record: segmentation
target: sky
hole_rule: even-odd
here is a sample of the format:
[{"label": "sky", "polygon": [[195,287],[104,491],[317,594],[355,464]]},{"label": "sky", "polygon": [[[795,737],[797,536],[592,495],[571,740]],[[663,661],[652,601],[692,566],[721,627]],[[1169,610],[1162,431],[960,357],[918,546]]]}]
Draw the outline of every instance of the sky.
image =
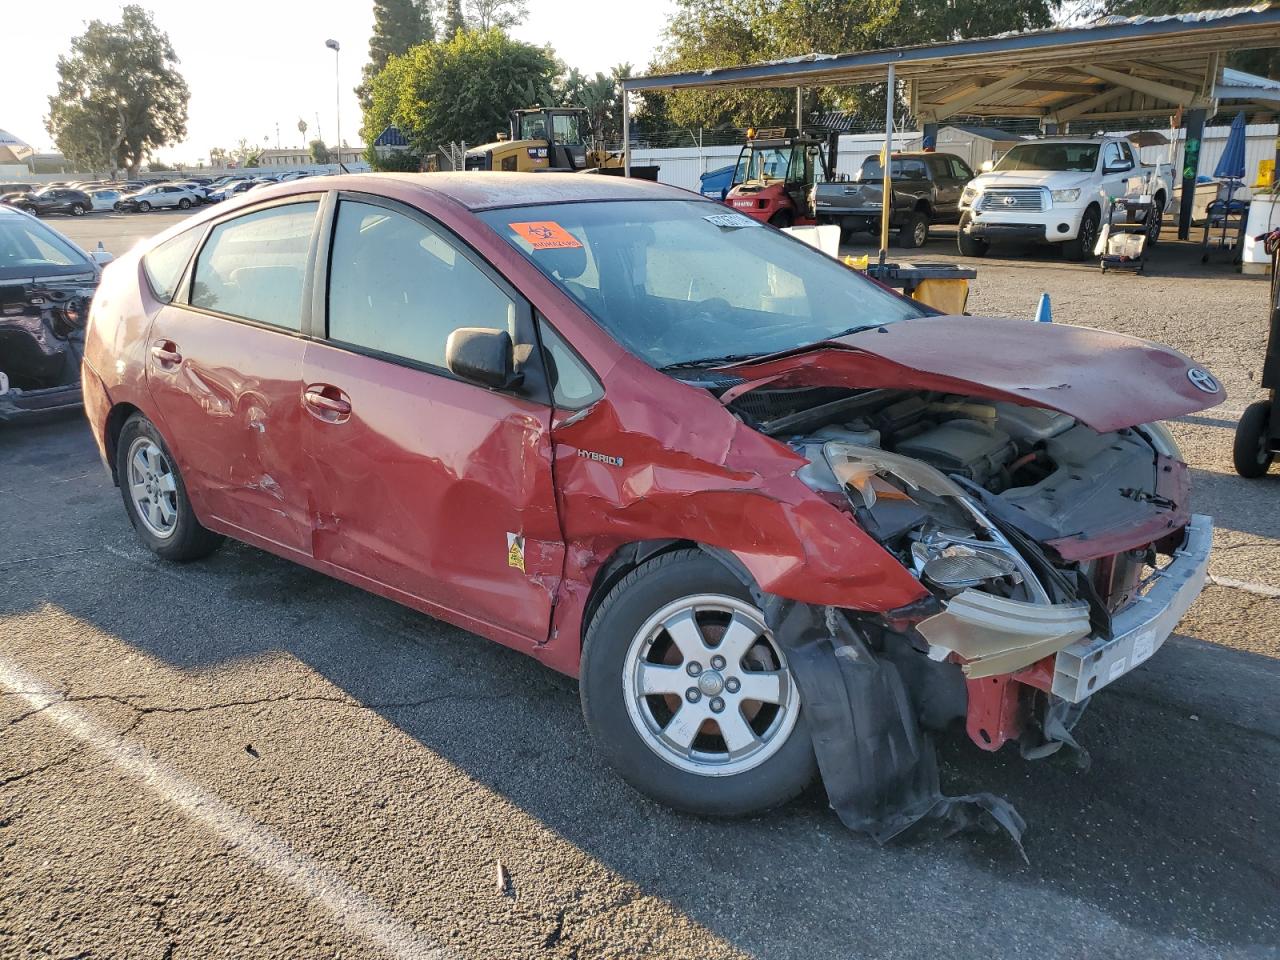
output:
[{"label": "sky", "polygon": [[[372,27],[372,0],[223,0],[212,6],[181,0],[137,0],[153,12],[158,26],[169,34],[191,93],[186,141],[156,153],[164,162],[206,163],[210,147],[234,148],[241,138],[272,148],[289,147],[304,143],[297,126],[300,118],[308,124],[307,141],[318,134],[334,145],[340,120],[343,142],[359,143],[360,110],[352,89],[358,84]],[[91,19],[118,19],[121,3],[98,0],[55,0],[5,45],[5,88],[0,98],[0,127],[42,152],[55,149],[44,125],[49,96],[57,87],[56,61]],[[589,11],[610,9],[578,0],[528,0],[529,18],[512,32],[520,39],[541,45],[549,42],[563,61],[586,72],[606,71],[615,64],[630,61],[640,70],[648,63],[674,7],[672,0],[646,0],[626,5],[625,25],[616,18],[590,16]],[[330,37],[341,44],[335,78],[335,54],[324,45]]]}]

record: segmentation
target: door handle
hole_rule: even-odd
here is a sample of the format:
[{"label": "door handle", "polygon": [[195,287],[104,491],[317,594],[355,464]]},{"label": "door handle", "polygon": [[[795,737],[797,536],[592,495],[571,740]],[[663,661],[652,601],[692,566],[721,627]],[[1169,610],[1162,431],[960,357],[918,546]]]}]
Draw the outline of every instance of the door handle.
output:
[{"label": "door handle", "polygon": [[352,410],[352,405],[347,400],[328,396],[324,393],[314,388],[307,388],[303,394],[303,401],[310,407],[321,414],[324,419],[332,420],[349,416]]},{"label": "door handle", "polygon": [[150,348],[151,356],[164,365],[176,365],[181,363],[183,358],[176,345],[169,341],[159,341]]}]

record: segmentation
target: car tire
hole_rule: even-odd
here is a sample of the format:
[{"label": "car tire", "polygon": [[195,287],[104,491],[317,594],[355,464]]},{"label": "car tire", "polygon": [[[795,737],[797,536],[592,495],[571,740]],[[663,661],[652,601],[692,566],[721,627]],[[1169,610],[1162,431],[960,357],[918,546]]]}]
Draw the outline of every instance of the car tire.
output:
[{"label": "car tire", "polygon": [[989,241],[978,237],[974,237],[966,233],[965,229],[966,223],[962,220],[957,231],[957,247],[960,254],[967,257],[980,258],[986,256],[990,247]]},{"label": "car tire", "polygon": [[1266,474],[1274,458],[1270,448],[1270,437],[1271,401],[1256,401],[1246,408],[1236,427],[1233,446],[1233,465],[1238,475],[1245,478],[1257,478]]},{"label": "car tire", "polygon": [[192,508],[176,461],[160,433],[151,421],[141,414],[133,414],[123,426],[116,444],[116,474],[128,517],[142,543],[160,558],[178,562],[186,562],[206,557],[221,545],[224,538],[200,525]]},{"label": "car tire", "polygon": [[1154,197],[1154,203],[1151,214],[1151,220],[1148,226],[1146,246],[1148,250],[1158,245],[1162,228],[1165,200],[1164,194],[1160,193]]},{"label": "car tire", "polygon": [[[586,724],[604,758],[632,787],[655,800],[682,811],[705,816],[741,816],[760,812],[790,801],[812,782],[817,768],[807,723],[785,654],[769,634],[745,584],[721,563],[701,550],[680,550],[660,555],[639,566],[610,590],[587,629],[580,671],[580,697]],[[732,722],[737,746],[731,747],[716,716]],[[735,640],[725,662],[717,653],[732,629]],[[765,700],[747,700],[748,691],[760,691]],[[671,634],[666,624],[683,627]],[[686,722],[678,719],[688,709]]]},{"label": "car tire", "polygon": [[137,210],[140,212],[149,212],[151,209],[151,203],[147,201],[140,201],[137,205]]},{"label": "car tire", "polygon": [[73,203],[69,209],[70,214],[75,217],[82,217],[86,212],[86,208],[81,203]]},{"label": "car tire", "polygon": [[913,249],[921,247],[927,242],[929,233],[929,217],[922,211],[916,211],[909,215],[899,229],[897,237],[897,246],[907,249]]},{"label": "car tire", "polygon": [[124,212],[124,207],[122,203],[118,201],[113,204],[112,209],[116,212]]},{"label": "car tire", "polygon": [[1100,212],[1096,206],[1091,205],[1086,210],[1082,217],[1080,226],[1076,237],[1065,242],[1063,246],[1064,255],[1068,260],[1079,262],[1090,260],[1095,256],[1093,250],[1097,242],[1101,219]]},{"label": "car tire", "polygon": [[769,224],[779,229],[790,228],[794,222],[794,218],[791,212],[787,210],[783,210],[774,214],[769,220]]},{"label": "car tire", "polygon": [[191,206],[191,201],[186,198],[180,198],[178,202],[178,208],[182,210],[188,210]]}]

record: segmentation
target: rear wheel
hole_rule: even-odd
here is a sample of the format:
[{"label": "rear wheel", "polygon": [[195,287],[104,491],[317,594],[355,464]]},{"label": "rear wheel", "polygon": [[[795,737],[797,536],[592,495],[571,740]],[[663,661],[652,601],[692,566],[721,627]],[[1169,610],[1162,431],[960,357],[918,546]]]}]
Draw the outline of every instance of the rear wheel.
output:
[{"label": "rear wheel", "polygon": [[70,208],[70,212],[72,216],[78,217],[82,216],[86,213],[86,209],[84,205],[79,203],[73,203]]},{"label": "rear wheel", "polygon": [[922,211],[916,211],[909,215],[898,231],[898,246],[911,249],[924,246],[928,239],[930,225],[928,215]]},{"label": "rear wheel", "polygon": [[1246,408],[1237,425],[1233,447],[1233,463],[1237,473],[1244,478],[1257,478],[1266,474],[1274,457],[1272,453],[1270,431],[1271,401],[1257,401]]},{"label": "rear wheel", "polygon": [[813,780],[816,764],[799,694],[782,647],[774,640],[743,582],[713,558],[699,550],[682,550],[659,556],[639,567],[613,588],[592,620],[583,650],[580,693],[586,724],[609,763],[637,790],[672,807],[701,815],[742,815],[769,809],[798,795]]},{"label": "rear wheel", "polygon": [[127,514],[140,540],[154,553],[167,560],[186,561],[202,558],[217,549],[223,538],[200,525],[191,506],[175,460],[154,424],[141,414],[135,414],[124,424],[116,445],[116,471]]},{"label": "rear wheel", "polygon": [[178,204],[179,209],[185,210],[190,208],[191,204],[190,200],[186,198],[180,198]]},{"label": "rear wheel", "polygon": [[1078,262],[1092,259],[1094,255],[1094,248],[1097,242],[1100,226],[1100,213],[1097,207],[1090,206],[1082,217],[1079,229],[1075,238],[1064,243],[1064,255],[1067,259]]},{"label": "rear wheel", "polygon": [[150,202],[144,200],[138,203],[137,208],[140,212],[146,212],[150,211],[151,207]]}]

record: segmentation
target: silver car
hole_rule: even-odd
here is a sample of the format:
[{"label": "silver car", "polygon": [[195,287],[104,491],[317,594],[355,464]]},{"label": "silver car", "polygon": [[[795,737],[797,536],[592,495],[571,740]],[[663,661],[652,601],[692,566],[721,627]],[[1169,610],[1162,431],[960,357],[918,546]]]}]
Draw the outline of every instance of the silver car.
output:
[{"label": "silver car", "polygon": [[172,184],[156,184],[120,198],[117,205],[117,209],[145,212],[152,209],[169,208],[188,209],[199,203],[199,199],[191,190]]}]

